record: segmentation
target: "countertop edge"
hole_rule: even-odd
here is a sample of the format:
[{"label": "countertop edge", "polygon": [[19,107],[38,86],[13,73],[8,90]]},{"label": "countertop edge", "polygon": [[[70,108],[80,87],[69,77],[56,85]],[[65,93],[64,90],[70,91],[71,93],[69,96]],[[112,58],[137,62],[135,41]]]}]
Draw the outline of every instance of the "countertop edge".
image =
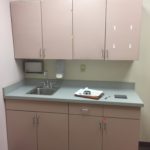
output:
[{"label": "countertop edge", "polygon": [[82,100],[84,101],[78,100],[67,99],[49,98],[37,98],[39,97],[34,98],[19,96],[6,96],[4,97],[5,101],[8,100],[18,100],[23,101],[21,100],[35,101],[50,102],[54,102],[69,103],[76,103],[87,104],[106,105],[119,106],[134,107],[142,107],[145,105],[142,103],[128,103],[112,102],[106,102],[98,100],[99,101],[95,100],[94,101],[90,100]]},{"label": "countertop edge", "polygon": [[[25,94],[27,93],[27,88],[28,90],[30,89],[37,86],[37,82],[42,81],[40,80],[26,80],[25,78],[25,80],[18,82],[7,87],[3,89],[3,94],[5,101],[6,99],[13,100],[27,100],[42,101],[57,102],[78,103],[96,104],[99,105],[110,105],[121,106],[138,107],[142,107],[145,105],[136,93],[134,89],[135,87],[135,83],[122,82],[106,81],[92,81],[68,80],[64,80],[62,83],[61,91],[57,92],[53,96],[49,96],[29,95]],[[126,101],[122,99],[123,100],[115,100],[112,96],[109,100],[107,99],[106,101],[105,97],[98,100],[94,100],[76,97],[74,97],[74,92],[78,89],[82,87],[86,87],[84,86],[89,85],[89,87],[94,88],[94,87],[100,89],[100,90],[104,88],[105,89],[109,90],[109,91],[105,96],[108,97],[107,94],[109,93],[109,95],[111,90],[114,96],[114,92],[116,94],[120,89],[124,94],[124,91],[130,95],[131,95],[129,99]],[[68,91],[69,89],[69,93]]]}]

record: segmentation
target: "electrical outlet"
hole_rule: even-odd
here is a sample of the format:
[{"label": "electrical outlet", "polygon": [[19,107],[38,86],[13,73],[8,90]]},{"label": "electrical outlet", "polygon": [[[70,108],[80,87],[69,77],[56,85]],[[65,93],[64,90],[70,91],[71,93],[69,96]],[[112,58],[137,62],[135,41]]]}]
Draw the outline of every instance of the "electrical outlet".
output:
[{"label": "electrical outlet", "polygon": [[80,70],[81,72],[85,72],[86,70],[86,65],[85,64],[81,64],[80,66]]}]

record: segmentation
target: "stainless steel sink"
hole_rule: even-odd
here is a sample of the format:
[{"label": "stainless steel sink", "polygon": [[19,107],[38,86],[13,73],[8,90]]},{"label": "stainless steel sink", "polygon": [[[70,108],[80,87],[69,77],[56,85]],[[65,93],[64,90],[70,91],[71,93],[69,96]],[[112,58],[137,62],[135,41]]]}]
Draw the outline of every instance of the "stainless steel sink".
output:
[{"label": "stainless steel sink", "polygon": [[43,83],[42,84],[44,85],[40,85],[31,90],[32,91],[27,92],[27,94],[43,95],[52,95],[61,87],[62,81],[56,81],[58,80],[52,81],[47,80],[44,82],[40,82],[39,84]]},{"label": "stainless steel sink", "polygon": [[35,88],[28,92],[27,94],[31,94],[42,95],[53,95],[57,90],[57,88],[42,88],[39,87]]}]

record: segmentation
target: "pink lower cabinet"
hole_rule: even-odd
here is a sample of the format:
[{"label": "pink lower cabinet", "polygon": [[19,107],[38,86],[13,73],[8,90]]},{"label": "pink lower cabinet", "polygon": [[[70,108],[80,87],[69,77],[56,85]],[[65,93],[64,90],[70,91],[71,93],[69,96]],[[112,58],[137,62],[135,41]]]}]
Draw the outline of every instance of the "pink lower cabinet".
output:
[{"label": "pink lower cabinet", "polygon": [[26,101],[20,100],[21,101],[14,100],[6,101],[7,119],[8,142],[8,146],[9,150],[68,150],[68,114],[67,110],[68,110],[67,104],[54,103],[30,101]]},{"label": "pink lower cabinet", "polygon": [[38,124],[38,150],[68,150],[68,116],[67,114],[63,114],[47,113],[38,113],[37,116],[39,121]]},{"label": "pink lower cabinet", "polygon": [[102,106],[104,107],[93,105],[76,104],[72,104],[70,105],[69,106],[69,150],[92,150],[90,149],[99,150],[138,150],[139,134],[140,114],[140,110],[141,109],[132,107],[108,106]]},{"label": "pink lower cabinet", "polygon": [[103,111],[103,107],[102,107],[98,105],[80,104],[70,104],[69,107],[69,150],[102,150],[102,121]]},{"label": "pink lower cabinet", "polygon": [[139,135],[140,123],[140,108],[132,107],[125,107],[111,106],[107,106],[105,107],[104,108],[103,129],[103,150],[138,150]]},{"label": "pink lower cabinet", "polygon": [[9,150],[138,150],[139,135],[140,113],[140,108],[135,107],[111,106],[84,104],[69,104],[69,108],[67,103],[34,101],[12,100],[6,100],[6,107],[8,139],[8,144]]},{"label": "pink lower cabinet", "polygon": [[69,150],[102,150],[102,129],[101,122],[102,118],[101,117],[97,117],[82,115],[69,115]]},{"label": "pink lower cabinet", "polygon": [[37,137],[36,132],[35,120],[36,114],[33,112],[15,111],[8,110],[6,111],[7,119],[7,123],[8,141],[8,149],[11,150],[37,150],[37,146],[36,137]]},{"label": "pink lower cabinet", "polygon": [[106,118],[106,124],[104,125],[103,134],[103,150],[138,150],[139,132],[139,120],[129,119],[110,118]]}]

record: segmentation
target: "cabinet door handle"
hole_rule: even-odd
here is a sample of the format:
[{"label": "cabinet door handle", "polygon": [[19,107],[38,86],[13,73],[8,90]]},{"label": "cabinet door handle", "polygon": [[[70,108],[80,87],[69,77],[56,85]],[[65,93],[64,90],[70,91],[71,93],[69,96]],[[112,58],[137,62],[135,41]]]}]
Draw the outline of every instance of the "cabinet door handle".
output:
[{"label": "cabinet door handle", "polygon": [[102,123],[100,121],[99,124],[100,129],[102,129]]},{"label": "cabinet door handle", "polygon": [[102,48],[101,53],[101,57],[104,58],[104,50]]},{"label": "cabinet door handle", "polygon": [[37,124],[36,123],[36,116],[33,116],[32,121],[33,121],[33,125]]},{"label": "cabinet door handle", "polygon": [[45,58],[46,54],[45,53],[45,49],[43,49],[43,58]]},{"label": "cabinet door handle", "polygon": [[36,124],[39,125],[39,121],[40,117],[38,115],[36,119]]},{"label": "cabinet door handle", "polygon": [[40,58],[44,57],[43,56],[43,53],[41,48],[40,50]]},{"label": "cabinet door handle", "polygon": [[103,129],[106,130],[107,129],[107,125],[104,121],[103,125]]}]

